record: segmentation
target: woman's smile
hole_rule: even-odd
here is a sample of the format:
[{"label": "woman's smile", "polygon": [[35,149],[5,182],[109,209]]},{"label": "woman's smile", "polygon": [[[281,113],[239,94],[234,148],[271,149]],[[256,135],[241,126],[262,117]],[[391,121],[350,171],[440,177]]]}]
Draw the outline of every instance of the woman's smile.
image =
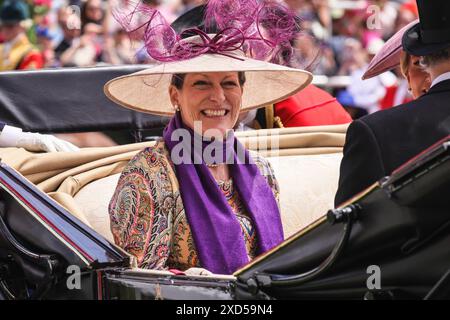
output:
[{"label": "woman's smile", "polygon": [[214,73],[198,73],[186,74],[183,79],[183,84],[177,87],[172,85],[169,91],[173,105],[177,105],[180,110],[183,123],[194,130],[195,127],[194,122],[198,121],[201,122],[201,134],[204,134],[211,129],[217,129],[223,137],[228,130],[232,129],[235,125],[239,115],[240,108],[243,91],[239,78],[238,72],[218,72]]},{"label": "woman's smile", "polygon": [[206,110],[202,110],[201,113],[202,115],[208,118],[213,118],[217,120],[221,120],[221,118],[224,118],[229,115],[230,111],[225,109],[204,109]]}]

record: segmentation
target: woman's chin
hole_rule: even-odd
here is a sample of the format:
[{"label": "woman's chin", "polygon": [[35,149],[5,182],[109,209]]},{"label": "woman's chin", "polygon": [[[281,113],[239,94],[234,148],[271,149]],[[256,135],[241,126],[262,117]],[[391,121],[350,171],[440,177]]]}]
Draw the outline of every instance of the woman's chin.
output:
[{"label": "woman's chin", "polygon": [[225,127],[220,126],[216,126],[214,127],[210,127],[204,128],[202,136],[208,139],[212,139],[223,140],[223,139],[230,130],[232,130],[232,127],[225,126]]}]

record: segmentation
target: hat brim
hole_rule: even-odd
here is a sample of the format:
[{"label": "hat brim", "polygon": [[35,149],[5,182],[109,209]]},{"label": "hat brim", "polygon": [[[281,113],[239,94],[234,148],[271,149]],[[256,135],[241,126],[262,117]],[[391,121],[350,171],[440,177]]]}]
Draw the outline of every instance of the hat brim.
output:
[{"label": "hat brim", "polygon": [[174,115],[174,109],[170,101],[168,92],[173,74],[224,72],[245,72],[246,80],[243,88],[242,105],[241,111],[246,111],[281,101],[296,93],[311,83],[312,79],[312,74],[306,71],[239,56],[235,58],[216,54],[204,54],[188,60],[166,63],[135,73],[110,80],[104,87],[105,94],[113,101],[124,107],[142,112],[166,116]]},{"label": "hat brim", "polygon": [[404,33],[402,40],[402,45],[405,51],[410,54],[416,56],[427,56],[450,47],[450,42],[446,41],[441,43],[424,43],[420,31],[420,23],[413,26],[408,30]]},{"label": "hat brim", "polygon": [[386,42],[382,48],[374,57],[371,61],[367,69],[362,78],[364,80],[377,76],[387,71],[394,69],[400,65],[401,54],[403,50],[402,43],[402,39],[405,32],[418,23],[418,19],[401,28],[399,31],[398,31]]}]

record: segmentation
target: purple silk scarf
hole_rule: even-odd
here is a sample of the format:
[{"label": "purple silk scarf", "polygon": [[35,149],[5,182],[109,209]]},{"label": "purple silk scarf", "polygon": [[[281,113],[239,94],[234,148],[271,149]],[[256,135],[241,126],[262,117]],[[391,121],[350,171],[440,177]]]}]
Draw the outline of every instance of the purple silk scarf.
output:
[{"label": "purple silk scarf", "polygon": [[[202,164],[195,164],[193,159],[202,155],[194,153],[194,139],[201,137],[191,129],[183,125],[179,112],[177,112],[165,129],[163,135],[165,143],[171,153],[175,146],[187,142],[172,135],[176,129],[186,129],[191,139],[186,143],[191,145],[190,163],[175,164],[175,169],[180,188],[180,192],[188,222],[191,229],[201,266],[214,273],[221,274],[231,274],[249,262],[242,229],[232,209],[203,160]],[[252,160],[248,152],[230,131],[225,141],[219,143],[223,145],[223,151],[234,158],[234,164],[229,165],[230,175],[244,205],[255,227],[258,247],[257,252],[259,254],[266,252],[283,241],[283,233],[278,206],[272,190]],[[202,153],[213,142],[203,142],[200,148]],[[243,155],[246,162],[238,161],[238,155]]]}]

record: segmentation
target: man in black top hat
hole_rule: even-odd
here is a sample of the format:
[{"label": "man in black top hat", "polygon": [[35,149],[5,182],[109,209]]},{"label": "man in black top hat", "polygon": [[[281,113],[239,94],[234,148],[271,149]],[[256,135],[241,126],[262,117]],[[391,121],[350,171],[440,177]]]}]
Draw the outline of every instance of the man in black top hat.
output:
[{"label": "man in black top hat", "polygon": [[411,55],[421,56],[421,63],[431,75],[432,85],[428,93],[413,101],[388,110],[378,112],[354,121],[349,127],[344,148],[344,156],[341,164],[339,185],[335,200],[335,206],[339,205],[383,177],[389,175],[398,167],[438,141],[450,134],[450,0],[417,0],[420,18],[420,22],[405,32],[402,42],[404,50]]}]

